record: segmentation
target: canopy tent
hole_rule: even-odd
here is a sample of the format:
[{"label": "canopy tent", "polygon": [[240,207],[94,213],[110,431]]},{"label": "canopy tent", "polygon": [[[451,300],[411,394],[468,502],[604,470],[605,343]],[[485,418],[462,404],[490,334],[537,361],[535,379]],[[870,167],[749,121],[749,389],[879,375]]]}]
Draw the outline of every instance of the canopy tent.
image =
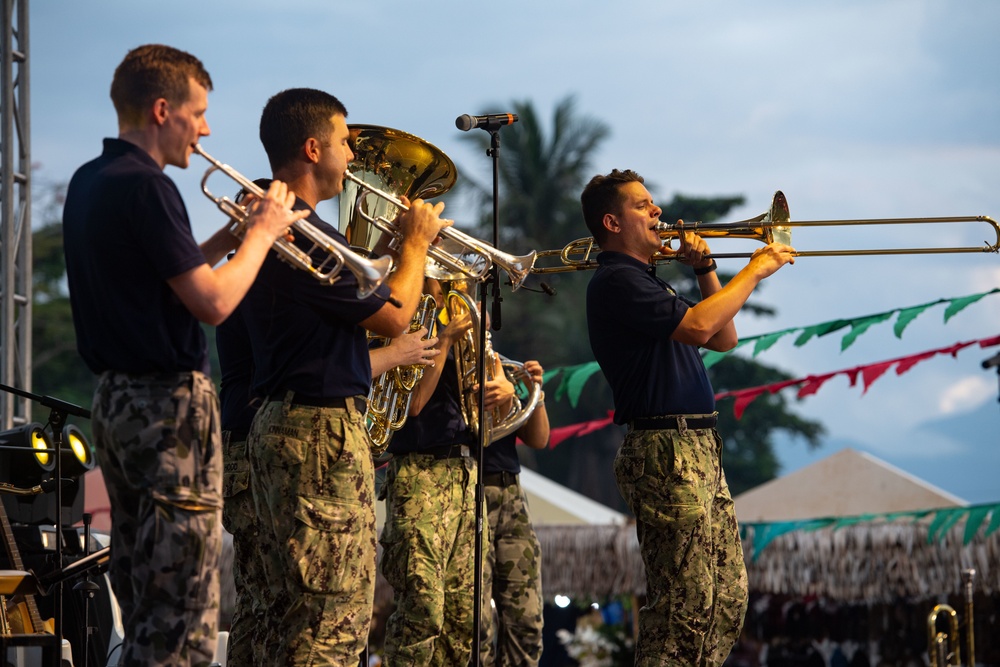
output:
[{"label": "canopy tent", "polygon": [[961,506],[968,505],[965,501],[893,466],[869,454],[848,448],[792,473],[765,483],[734,497],[739,523],[789,521],[820,517],[845,516]]}]

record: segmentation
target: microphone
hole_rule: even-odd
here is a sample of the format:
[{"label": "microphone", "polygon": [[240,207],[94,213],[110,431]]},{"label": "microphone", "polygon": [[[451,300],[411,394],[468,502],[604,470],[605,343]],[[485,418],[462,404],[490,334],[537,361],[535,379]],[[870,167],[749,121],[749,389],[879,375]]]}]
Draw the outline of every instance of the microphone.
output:
[{"label": "microphone", "polygon": [[992,357],[983,361],[982,364],[982,368],[985,369],[996,367],[998,368],[998,372],[1000,372],[1000,352]]},{"label": "microphone", "polygon": [[474,116],[466,114],[456,118],[456,127],[463,131],[468,131],[476,127],[489,131],[496,130],[503,126],[512,124],[518,121],[518,116],[514,114],[490,114]]},{"label": "microphone", "polygon": [[549,285],[548,283],[544,282],[540,282],[539,285],[542,290],[549,296],[556,296],[556,290]]}]

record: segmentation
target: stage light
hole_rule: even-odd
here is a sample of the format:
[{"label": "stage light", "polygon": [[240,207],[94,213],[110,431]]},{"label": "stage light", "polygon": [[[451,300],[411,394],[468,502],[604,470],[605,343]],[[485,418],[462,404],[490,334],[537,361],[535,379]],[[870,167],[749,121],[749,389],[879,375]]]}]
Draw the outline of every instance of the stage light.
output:
[{"label": "stage light", "polygon": [[15,485],[33,486],[39,484],[46,475],[55,468],[55,459],[48,450],[52,449],[52,441],[39,423],[28,423],[11,430],[0,432],[0,461],[5,465],[0,465],[0,480]]},{"label": "stage light", "polygon": [[68,424],[62,430],[62,449],[61,473],[63,478],[75,478],[83,475],[95,467],[95,462],[93,453],[82,431],[74,425]]},{"label": "stage light", "polygon": [[[54,437],[36,422],[0,433],[0,481],[22,490],[37,489],[34,493],[1,494],[5,511],[11,523],[29,525],[53,525],[57,522],[58,512],[55,474]],[[67,527],[82,520],[84,495],[82,476],[95,467],[94,455],[82,431],[74,425],[67,425],[61,430],[60,467],[61,522]]]}]

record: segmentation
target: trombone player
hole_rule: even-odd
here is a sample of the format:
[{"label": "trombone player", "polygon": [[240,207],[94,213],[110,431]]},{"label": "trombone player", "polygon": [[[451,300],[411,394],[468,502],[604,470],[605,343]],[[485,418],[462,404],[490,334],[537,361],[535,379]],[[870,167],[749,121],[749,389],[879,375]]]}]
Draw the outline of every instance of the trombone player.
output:
[{"label": "trombone player", "polygon": [[615,406],[614,422],[629,427],[614,464],[615,479],[634,516],[647,579],[647,600],[640,612],[635,667],[722,665],[739,635],[747,605],[747,579],[734,508],[721,464],[722,440],[717,431],[714,393],[697,349],[729,350],[738,343],[733,320],[759,282],[794,260],[792,247],[774,242],[756,251],[747,265],[722,287],[706,241],[689,231],[680,235],[679,261],[693,269],[703,300],[690,303],[654,274],[649,258],[664,245],[655,227],[662,212],[634,171],[616,171],[592,178],[580,199],[586,224],[602,249],[587,294],[587,323],[592,350],[612,389]]},{"label": "trombone player", "polygon": [[[250,484],[260,533],[259,548],[270,584],[264,626],[253,638],[256,664],[355,666],[367,640],[372,613],[375,573],[374,469],[364,417],[372,375],[365,329],[393,338],[406,330],[420,298],[427,249],[449,222],[439,218],[444,206],[415,200],[398,219],[402,234],[396,270],[370,297],[358,298],[356,277],[342,271],[338,281],[329,286],[269,255],[240,309],[250,337],[253,357],[253,394],[264,398],[250,428],[247,447],[250,464]],[[341,193],[348,164],[353,159],[344,105],[332,95],[315,89],[295,88],[276,93],[266,104],[260,120],[260,136],[275,178],[295,184],[296,208],[309,211],[308,222],[346,246],[344,236],[317,216],[316,205]],[[402,307],[389,303],[392,296]]]}]

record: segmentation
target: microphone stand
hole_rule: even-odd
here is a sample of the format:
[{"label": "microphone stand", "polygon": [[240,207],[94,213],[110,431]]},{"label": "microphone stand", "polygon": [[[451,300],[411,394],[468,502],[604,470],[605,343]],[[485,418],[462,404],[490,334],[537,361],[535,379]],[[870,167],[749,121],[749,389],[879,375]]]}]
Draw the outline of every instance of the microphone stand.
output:
[{"label": "microphone stand", "polygon": [[[57,568],[63,568],[62,467],[63,431],[68,413],[88,420],[91,416],[91,412],[74,404],[51,397],[38,395],[6,385],[0,384],[0,390],[15,394],[36,402],[50,409],[48,424],[52,427],[55,464],[54,476],[57,481],[55,492],[56,496],[55,503],[56,507],[55,542]],[[54,629],[61,652],[63,639],[63,585],[60,581],[54,589],[53,603]]]},{"label": "microphone stand", "polygon": [[[1000,353],[997,353],[992,357],[983,361],[981,365],[983,369],[995,368],[997,369],[998,377],[1000,377]],[[1000,398],[997,399],[1000,401]]]},{"label": "microphone stand", "polygon": [[[474,547],[474,591],[472,667],[479,667],[481,663],[481,634],[483,603],[483,559],[484,507],[485,503],[483,479],[484,451],[489,444],[489,433],[486,427],[485,388],[486,341],[487,329],[486,306],[488,288],[492,286],[493,297],[492,324],[494,330],[501,329],[501,287],[499,267],[494,262],[487,280],[480,288],[480,335],[477,364],[477,379],[479,386],[478,417],[479,421],[479,445],[477,453],[477,478],[475,488],[475,517],[476,527]],[[491,137],[491,145],[486,154],[492,158],[493,174],[493,247],[499,249],[499,163],[500,149],[499,126],[491,124],[485,127]]]}]

